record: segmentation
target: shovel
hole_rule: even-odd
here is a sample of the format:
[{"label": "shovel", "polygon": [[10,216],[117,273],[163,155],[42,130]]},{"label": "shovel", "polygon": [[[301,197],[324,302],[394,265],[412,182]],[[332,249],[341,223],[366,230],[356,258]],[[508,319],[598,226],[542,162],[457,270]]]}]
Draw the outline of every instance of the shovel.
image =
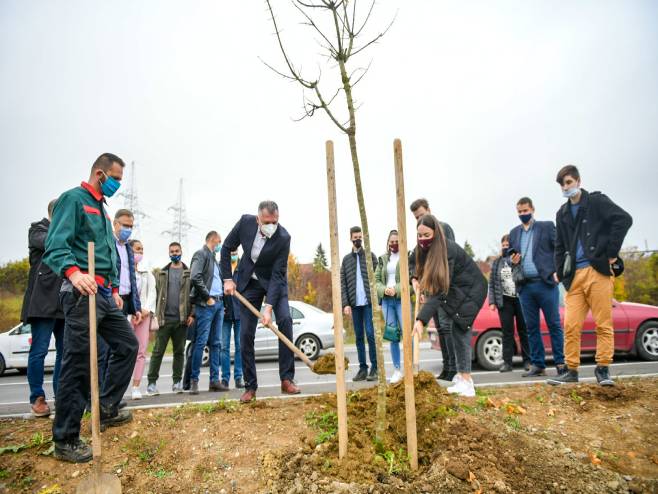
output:
[{"label": "shovel", "polygon": [[[270,323],[267,327],[297,356],[316,374],[335,374],[335,354],[331,353],[320,358],[315,364],[280,331],[275,323]],[[236,290],[233,295],[250,311],[261,320],[262,315],[246,298]]]},{"label": "shovel", "polygon": [[[92,438],[93,460],[91,475],[81,481],[76,490],[76,494],[121,494],[122,490],[120,479],[115,475],[102,472],[99,393],[97,359],[97,330],[96,307],[96,294],[88,295],[89,303],[89,317],[90,331],[89,335],[91,390],[92,420]],[[90,276],[95,277],[95,242],[88,242],[88,271]]]},{"label": "shovel", "polygon": [[[414,333],[413,340],[413,369],[414,375],[418,375],[419,371],[420,342],[419,336]],[[415,324],[417,319],[420,307],[420,298],[418,293],[416,293],[416,299],[413,324]]]}]

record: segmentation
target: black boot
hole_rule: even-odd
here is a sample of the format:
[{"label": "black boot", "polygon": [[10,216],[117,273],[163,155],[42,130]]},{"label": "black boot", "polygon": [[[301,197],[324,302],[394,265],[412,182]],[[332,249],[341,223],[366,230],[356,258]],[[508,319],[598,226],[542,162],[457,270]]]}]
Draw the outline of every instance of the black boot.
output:
[{"label": "black boot", "polygon": [[509,364],[505,363],[499,368],[499,372],[504,373],[513,371],[513,367]]},{"label": "black boot", "polygon": [[595,369],[595,376],[599,385],[604,386],[613,386],[615,385],[614,381],[610,378],[609,371],[609,366],[597,366]]},{"label": "black boot", "polygon": [[567,368],[566,372],[554,378],[548,379],[546,382],[551,385],[573,384],[579,382],[579,376],[577,370],[572,370]]},{"label": "black boot", "polygon": [[376,367],[371,367],[371,369],[367,377],[367,381],[376,381],[378,378],[378,371]]},{"label": "black boot", "polygon": [[191,383],[190,390],[190,394],[193,395],[197,395],[199,394],[199,390],[198,381],[192,380]]},{"label": "black boot", "polygon": [[366,379],[367,375],[367,370],[361,368],[357,373],[353,379],[354,382],[360,381],[364,381]]},{"label": "black boot", "polygon": [[90,461],[93,457],[92,448],[88,445],[84,443],[78,438],[70,441],[58,441],[54,442],[54,455],[57,459],[74,463],[85,463]]},{"label": "black boot", "polygon": [[522,374],[522,377],[534,377],[545,376],[546,372],[545,368],[540,368],[533,365],[532,365],[530,369],[526,372]]},{"label": "black boot", "polygon": [[242,378],[237,378],[239,379],[235,379],[235,386],[237,389],[241,389],[245,387],[245,386],[244,382]]},{"label": "black boot", "polygon": [[101,432],[105,431],[109,427],[116,427],[132,421],[132,414],[129,410],[121,409],[115,407],[100,405],[100,420]]}]

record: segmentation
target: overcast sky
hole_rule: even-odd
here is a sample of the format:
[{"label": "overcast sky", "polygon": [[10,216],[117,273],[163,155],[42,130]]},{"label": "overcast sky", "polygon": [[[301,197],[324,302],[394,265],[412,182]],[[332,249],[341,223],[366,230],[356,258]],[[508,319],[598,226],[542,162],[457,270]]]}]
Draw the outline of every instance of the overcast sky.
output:
[{"label": "overcast sky", "polygon": [[[292,235],[292,251],[303,262],[311,261],[317,243],[329,244],[324,141],[332,138],[336,147],[341,256],[349,250],[348,229],[359,220],[347,140],[322,113],[298,123],[303,95],[299,86],[282,80],[258,59],[283,67],[264,1],[181,1],[0,0],[0,120],[2,240],[0,262],[26,257],[28,224],[45,216],[47,201],[88,178],[90,164],[101,152],[112,152],[135,164],[139,207],[146,215],[138,232],[152,266],[165,263],[173,218],[168,208],[176,203],[179,177],[184,179],[185,206],[190,224],[184,255],[186,262],[211,228],[225,236],[242,213],[254,213],[259,201],[270,197],[279,203],[282,223]],[[397,226],[393,158],[393,138],[403,139],[407,204],[421,195],[429,198],[433,212],[452,226],[461,245],[467,239],[482,258],[493,251],[501,235],[518,223],[514,204],[523,194],[534,198],[538,219],[552,219],[563,200],[554,178],[562,164],[579,165],[585,189],[603,191],[634,216],[634,224],[624,245],[658,248],[658,4],[653,0],[494,1],[382,0],[371,20],[371,35],[398,15],[389,34],[355,60],[354,68],[372,63],[368,74],[354,91],[359,104],[357,137],[374,252],[383,253],[387,231]],[[320,66],[325,92],[336,86],[336,66],[324,64],[316,39],[285,0],[272,0],[290,53],[312,79]],[[122,197],[109,200],[111,212],[124,205]],[[337,99],[337,113],[344,114],[344,101]],[[408,227],[413,234],[413,217],[408,213]]]}]

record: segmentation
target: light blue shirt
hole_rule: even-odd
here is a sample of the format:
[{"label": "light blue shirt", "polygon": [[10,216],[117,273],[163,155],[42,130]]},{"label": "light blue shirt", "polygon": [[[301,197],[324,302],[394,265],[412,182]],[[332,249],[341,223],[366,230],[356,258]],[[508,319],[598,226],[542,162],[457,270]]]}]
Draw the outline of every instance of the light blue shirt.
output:
[{"label": "light blue shirt", "polygon": [[367,297],[361,270],[359,253],[357,251],[356,256],[356,307],[364,306],[368,305]]},{"label": "light blue shirt", "polygon": [[539,274],[537,269],[533,260],[533,248],[534,226],[534,220],[533,223],[528,230],[522,229],[521,233],[520,244],[521,250],[523,271],[526,278],[538,278]]},{"label": "light blue shirt", "polygon": [[220,271],[217,262],[213,262],[214,268],[212,285],[211,286],[209,294],[213,297],[222,296],[223,294],[223,284],[221,278]]}]

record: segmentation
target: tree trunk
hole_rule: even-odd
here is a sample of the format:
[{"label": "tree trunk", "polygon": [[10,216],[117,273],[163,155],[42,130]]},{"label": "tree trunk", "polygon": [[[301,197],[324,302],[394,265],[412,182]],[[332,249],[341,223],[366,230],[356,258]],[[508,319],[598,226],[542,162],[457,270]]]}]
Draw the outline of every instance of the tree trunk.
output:
[{"label": "tree trunk", "polygon": [[363,193],[357,149],[355,111],[351,92],[352,88],[343,60],[339,60],[339,65],[348,108],[350,125],[348,131],[348,136],[355,180],[356,191],[364,242],[364,246],[372,309],[376,343],[376,354],[378,373],[378,393],[376,417],[376,439],[381,440],[387,426],[386,415],[386,377],[383,352],[383,322],[382,313],[378,303],[374,269],[372,258],[367,215]]}]

